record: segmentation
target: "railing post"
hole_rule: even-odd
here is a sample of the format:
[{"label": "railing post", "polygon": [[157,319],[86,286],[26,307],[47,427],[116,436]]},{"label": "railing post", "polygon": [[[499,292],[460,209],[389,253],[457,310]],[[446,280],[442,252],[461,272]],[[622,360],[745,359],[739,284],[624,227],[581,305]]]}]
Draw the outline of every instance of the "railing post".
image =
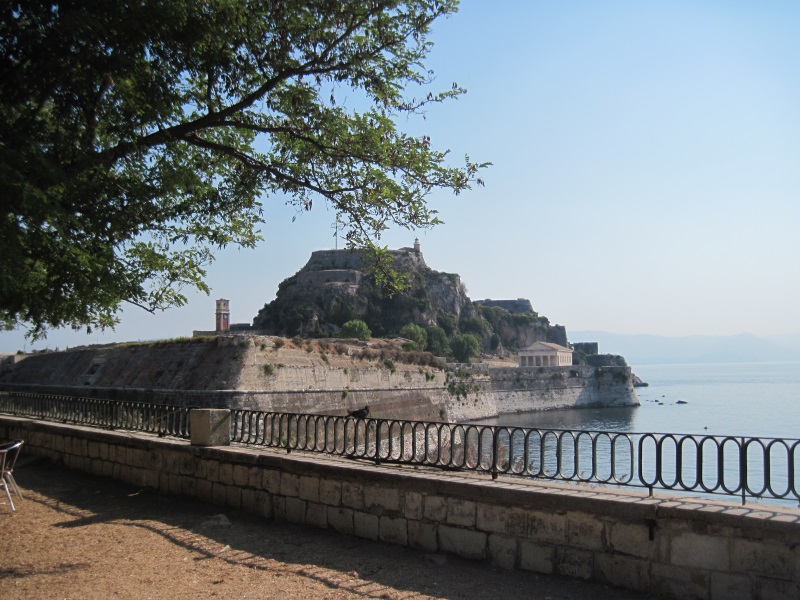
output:
[{"label": "railing post", "polygon": [[[380,423],[375,419],[375,457],[374,461],[377,466],[381,463],[380,456],[380,449],[381,439],[380,430],[381,432]],[[365,418],[365,428],[369,426],[369,421]]]},{"label": "railing post", "polygon": [[492,446],[492,459],[491,476],[493,480],[497,480],[498,476],[497,462],[498,456],[498,430],[495,426],[492,430],[493,441]]},{"label": "railing post", "polygon": [[746,505],[747,473],[746,446],[744,437],[741,438],[740,463],[740,475],[741,497],[742,505]]},{"label": "railing post", "polygon": [[191,445],[200,446],[229,446],[231,442],[230,431],[230,410],[226,409],[191,409],[189,414],[190,426],[190,439]]}]

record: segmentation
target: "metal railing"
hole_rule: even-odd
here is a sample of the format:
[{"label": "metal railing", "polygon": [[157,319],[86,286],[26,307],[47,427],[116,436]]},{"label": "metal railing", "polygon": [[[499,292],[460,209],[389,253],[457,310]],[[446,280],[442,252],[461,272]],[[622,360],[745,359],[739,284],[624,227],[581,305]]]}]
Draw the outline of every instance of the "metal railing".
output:
[{"label": "metal railing", "polygon": [[[740,497],[743,503],[749,498],[781,500],[800,502],[800,439],[791,439],[661,433],[644,433],[524,428],[520,427],[395,420],[268,412],[235,409],[231,411],[231,438],[232,442],[292,450],[309,451],[386,463],[408,464],[492,474],[597,485],[625,486],[682,492]],[[163,436],[189,438],[189,407],[0,391],[0,413],[80,425],[154,433]]]},{"label": "metal railing", "polygon": [[0,412],[50,421],[110,429],[119,429],[137,431],[187,439],[189,438],[189,413],[190,407],[97,399],[18,392],[0,392]]},{"label": "metal railing", "polygon": [[652,495],[654,489],[740,497],[743,503],[749,498],[800,501],[800,439],[790,439],[657,433],[640,433],[576,430],[540,429],[516,427],[375,419],[357,419],[348,417],[232,410],[231,441],[285,449],[318,452],[385,463],[415,464],[440,468],[473,471],[566,482],[647,488]]}]

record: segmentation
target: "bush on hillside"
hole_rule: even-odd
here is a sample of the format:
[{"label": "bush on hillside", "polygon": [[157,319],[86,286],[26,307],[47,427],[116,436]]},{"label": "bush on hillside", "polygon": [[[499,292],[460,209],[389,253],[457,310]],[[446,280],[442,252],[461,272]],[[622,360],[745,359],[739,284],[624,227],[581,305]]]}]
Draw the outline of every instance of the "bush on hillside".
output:
[{"label": "bush on hillside", "polygon": [[353,338],[362,340],[366,340],[372,338],[372,334],[366,323],[361,320],[355,319],[346,322],[342,326],[339,335],[344,338]]},{"label": "bush on hillside", "polygon": [[450,355],[451,350],[447,335],[444,329],[437,326],[427,328],[427,345],[426,350],[436,356],[445,357]]},{"label": "bush on hillside", "polygon": [[448,337],[452,336],[456,329],[457,325],[457,319],[455,315],[450,313],[441,313],[438,315],[437,322],[438,326],[443,329]]},{"label": "bush on hillside", "polygon": [[418,350],[424,349],[427,345],[427,332],[421,327],[413,323],[410,323],[403,326],[400,330],[400,336],[409,340],[416,344]]},{"label": "bush on hillside", "polygon": [[480,347],[478,339],[473,334],[458,334],[453,339],[450,344],[452,352],[457,362],[469,362],[470,357],[477,355]]}]

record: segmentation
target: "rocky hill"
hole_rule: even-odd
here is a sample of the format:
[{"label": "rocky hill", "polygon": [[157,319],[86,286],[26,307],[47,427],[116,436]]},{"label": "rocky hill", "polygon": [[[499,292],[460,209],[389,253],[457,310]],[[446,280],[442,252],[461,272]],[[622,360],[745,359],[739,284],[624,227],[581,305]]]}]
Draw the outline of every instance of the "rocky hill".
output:
[{"label": "rocky hill", "polygon": [[414,247],[390,251],[395,270],[407,276],[408,288],[390,298],[383,295],[366,268],[364,254],[351,250],[331,250],[314,252],[306,265],[294,275],[281,283],[274,301],[266,304],[253,321],[254,328],[273,335],[309,337],[333,337],[345,322],[356,319],[366,322],[374,336],[396,335],[404,325],[414,324],[427,329],[440,328],[449,339],[457,333],[470,333],[478,338],[484,352],[500,353],[526,346],[535,341],[545,341],[568,345],[564,327],[551,325],[546,317],[537,315],[528,300],[473,302],[468,296],[459,274],[434,271],[426,263],[417,243]]}]

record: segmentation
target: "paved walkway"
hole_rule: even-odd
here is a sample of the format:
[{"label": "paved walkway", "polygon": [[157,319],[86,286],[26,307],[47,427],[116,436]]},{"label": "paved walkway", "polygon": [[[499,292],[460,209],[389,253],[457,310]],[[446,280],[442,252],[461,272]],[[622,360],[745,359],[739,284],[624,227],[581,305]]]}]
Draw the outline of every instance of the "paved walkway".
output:
[{"label": "paved walkway", "polygon": [[139,488],[61,468],[43,460],[19,461],[16,475],[26,499],[15,503],[18,511],[12,513],[4,496],[0,505],[0,586],[3,598],[298,598],[387,598],[391,599],[460,598],[530,598],[540,600],[631,599],[643,597],[597,584],[520,572],[509,572],[450,556],[435,555],[292,524],[264,520],[240,512]]}]

